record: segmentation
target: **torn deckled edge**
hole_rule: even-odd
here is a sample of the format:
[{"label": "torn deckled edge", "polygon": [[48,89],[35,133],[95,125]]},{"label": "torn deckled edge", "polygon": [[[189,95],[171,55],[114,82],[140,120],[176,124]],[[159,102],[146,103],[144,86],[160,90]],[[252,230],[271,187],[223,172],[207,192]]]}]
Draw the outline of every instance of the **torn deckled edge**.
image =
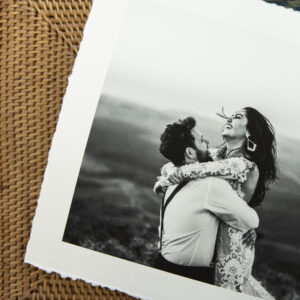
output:
[{"label": "torn deckled edge", "polygon": [[[95,285],[100,285],[111,289],[123,291],[133,296],[158,299],[164,299],[171,294],[173,299],[192,298],[196,295],[198,299],[229,299],[257,299],[252,297],[194,281],[87,249],[62,242],[62,238],[85,148],[109,64],[127,6],[130,1],[120,0],[95,0],[84,31],[84,37],[80,47],[63,101],[60,115],[49,153],[47,165],[35,216],[32,225],[32,230],[24,261],[50,273],[57,272],[63,277],[67,277],[75,280],[80,279]],[[238,0],[227,1],[225,13],[215,9],[225,1],[221,0],[210,3],[206,1],[156,0],[162,4],[203,14],[207,17],[214,18],[222,22],[233,22],[235,26],[240,24],[242,18],[231,19]],[[269,19],[262,10],[256,19],[257,23],[251,30],[255,31],[262,23],[262,16],[268,20],[268,24],[275,22],[282,27],[282,22],[278,22],[276,18],[279,12],[290,18],[288,29],[291,24],[300,24],[299,19],[294,17],[289,10],[283,12],[283,8],[271,6],[267,8],[274,17]],[[247,0],[244,4],[251,8],[249,16],[253,16],[256,8],[261,9],[269,5],[255,0]],[[282,34],[279,38],[284,37],[290,41],[300,44],[299,31],[300,26],[295,26],[295,30],[288,35]],[[268,26],[265,34],[271,34]],[[287,33],[286,29],[282,29],[281,33]],[[249,26],[246,21],[242,26]]]}]

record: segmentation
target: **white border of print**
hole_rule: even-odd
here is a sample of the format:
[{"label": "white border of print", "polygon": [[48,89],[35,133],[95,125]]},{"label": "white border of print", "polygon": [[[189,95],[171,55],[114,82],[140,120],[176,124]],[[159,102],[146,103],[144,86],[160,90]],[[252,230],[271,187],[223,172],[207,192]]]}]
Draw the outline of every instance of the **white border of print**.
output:
[{"label": "white border of print", "polygon": [[[75,279],[81,279],[94,285],[99,285],[123,291],[134,296],[150,299],[221,299],[249,299],[254,298],[158,270],[63,242],[62,238],[83,156],[97,106],[110,61],[126,9],[129,0],[95,0],[84,31],[84,35],[64,99],[55,134],[52,143],[36,212],[33,222],[31,236],[27,246],[25,261],[46,271],[59,273],[64,277],[69,277]],[[268,34],[276,35],[280,24],[280,34],[286,39],[299,43],[299,33],[290,29],[297,28],[298,19],[287,10],[283,12],[282,8],[272,7],[256,0],[242,1],[248,14],[241,17],[231,8],[241,7],[240,0],[225,1],[221,0],[211,2],[200,0],[155,0],[161,4],[173,6],[222,21],[230,22],[242,27],[249,27],[250,23],[253,30],[263,30]],[[279,12],[289,18],[290,27],[283,28],[276,15]],[[264,19],[269,21],[266,26],[261,26]],[[270,9],[275,13],[269,18]],[[249,21],[254,19],[255,23]]]}]

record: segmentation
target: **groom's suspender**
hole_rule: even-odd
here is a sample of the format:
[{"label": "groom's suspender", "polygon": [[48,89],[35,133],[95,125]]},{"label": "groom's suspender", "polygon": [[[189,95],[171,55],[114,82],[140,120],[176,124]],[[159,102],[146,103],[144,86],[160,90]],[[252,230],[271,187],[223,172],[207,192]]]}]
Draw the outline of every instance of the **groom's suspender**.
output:
[{"label": "groom's suspender", "polygon": [[159,248],[160,252],[162,248],[162,239],[164,223],[164,216],[166,208],[171,201],[178,192],[189,182],[186,181],[184,181],[179,184],[178,185],[173,191],[166,201],[164,201],[165,199],[165,194],[162,200],[161,209],[161,216],[160,233],[160,250]]}]

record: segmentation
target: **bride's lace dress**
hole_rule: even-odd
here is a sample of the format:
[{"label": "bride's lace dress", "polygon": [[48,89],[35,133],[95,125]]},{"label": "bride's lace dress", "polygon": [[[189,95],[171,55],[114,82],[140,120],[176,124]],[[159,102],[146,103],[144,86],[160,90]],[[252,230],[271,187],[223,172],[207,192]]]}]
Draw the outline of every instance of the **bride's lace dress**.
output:
[{"label": "bride's lace dress", "polygon": [[[224,222],[220,221],[217,238],[216,248],[215,271],[215,285],[235,291],[269,300],[275,300],[266,290],[251,274],[255,254],[254,249],[247,248],[242,242],[242,237],[245,232],[241,231],[229,226]],[[214,160],[213,162],[188,164],[183,166],[178,169],[178,174],[181,180],[188,180],[210,176],[217,176],[227,179],[233,188],[243,200],[245,195],[242,190],[242,185],[247,179],[247,174],[251,171],[257,171],[257,165],[243,157],[233,157],[226,159],[219,160],[218,151],[216,150],[211,152],[211,155]],[[162,185],[169,185],[166,178],[175,168],[173,164],[169,163],[162,168],[162,177],[158,177]]]}]

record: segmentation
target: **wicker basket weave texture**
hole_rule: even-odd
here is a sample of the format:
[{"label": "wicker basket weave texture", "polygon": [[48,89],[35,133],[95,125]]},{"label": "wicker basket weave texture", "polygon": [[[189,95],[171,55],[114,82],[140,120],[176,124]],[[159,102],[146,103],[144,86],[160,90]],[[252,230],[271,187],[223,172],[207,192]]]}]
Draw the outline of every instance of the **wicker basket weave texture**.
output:
[{"label": "wicker basket weave texture", "polygon": [[32,220],[34,215],[52,138],[55,131],[63,97],[82,36],[83,29],[93,1],[77,0],[46,0],[42,1],[24,0],[2,0],[0,4],[0,35],[0,60],[1,72],[0,89],[1,93],[0,112],[1,123],[0,148],[0,196],[1,202],[0,211],[1,233],[0,237],[1,257],[0,299],[131,299],[128,295],[104,288],[94,287],[80,280],[76,281],[65,279],[54,273],[50,274],[23,263],[26,246],[30,233]]}]

